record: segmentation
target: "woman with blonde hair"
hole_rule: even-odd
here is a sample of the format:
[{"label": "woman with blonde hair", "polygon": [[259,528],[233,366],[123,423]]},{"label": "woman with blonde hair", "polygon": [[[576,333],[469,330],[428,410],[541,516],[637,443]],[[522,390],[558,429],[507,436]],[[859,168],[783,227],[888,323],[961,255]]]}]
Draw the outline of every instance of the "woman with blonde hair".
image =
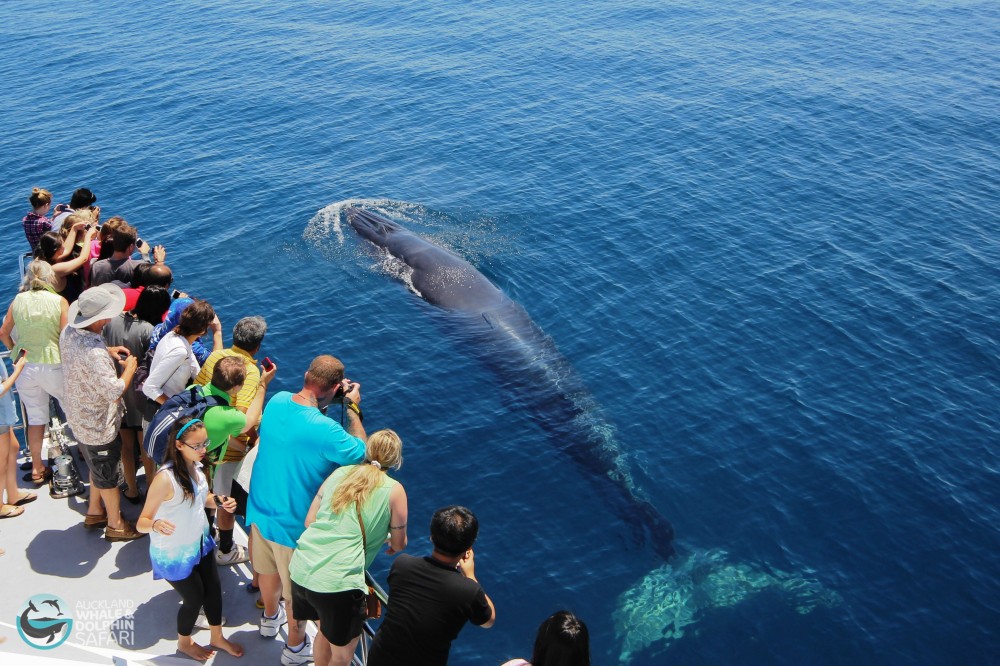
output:
[{"label": "woman with blonde hair", "polygon": [[[48,422],[50,396],[61,401],[63,393],[59,336],[67,321],[69,303],[55,291],[56,274],[50,264],[36,259],[28,265],[20,291],[12,302],[0,327],[0,340],[16,355],[23,349],[27,349],[26,364],[16,383],[19,396],[27,415],[27,440],[32,459],[31,481],[37,485],[43,484],[52,473],[44,466],[41,451],[45,426]],[[18,338],[16,342],[11,335],[16,325]]]},{"label": "woman with blonde hair", "polygon": [[374,560],[383,543],[389,542],[388,554],[394,555],[406,547],[407,498],[402,485],[388,476],[388,470],[400,468],[402,461],[402,441],[393,430],[383,429],[372,434],[367,440],[365,461],[357,465],[340,467],[329,476],[314,499],[305,522],[306,528],[299,540],[289,566],[292,583],[292,605],[297,620],[315,620],[319,627],[313,654],[316,666],[346,666],[351,663],[366,615],[365,594],[367,590],[365,572]]}]

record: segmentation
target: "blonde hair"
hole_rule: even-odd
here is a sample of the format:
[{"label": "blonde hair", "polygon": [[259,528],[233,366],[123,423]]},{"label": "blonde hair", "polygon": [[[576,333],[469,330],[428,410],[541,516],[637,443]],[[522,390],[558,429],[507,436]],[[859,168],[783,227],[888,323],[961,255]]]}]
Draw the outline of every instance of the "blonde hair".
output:
[{"label": "blonde hair", "polygon": [[29,202],[33,208],[40,208],[52,202],[52,196],[49,191],[42,188],[34,187],[29,198]]},{"label": "blonde hair", "polygon": [[352,503],[363,506],[370,494],[381,482],[383,472],[393,467],[398,468],[402,465],[402,442],[397,433],[390,429],[382,429],[372,434],[367,440],[365,462],[354,467],[339,484],[334,492],[331,507],[334,513],[340,513]]},{"label": "blonde hair", "polygon": [[56,277],[51,265],[47,262],[39,259],[30,262],[27,267],[19,291],[23,292],[41,290],[45,290],[54,291],[54,285]]}]

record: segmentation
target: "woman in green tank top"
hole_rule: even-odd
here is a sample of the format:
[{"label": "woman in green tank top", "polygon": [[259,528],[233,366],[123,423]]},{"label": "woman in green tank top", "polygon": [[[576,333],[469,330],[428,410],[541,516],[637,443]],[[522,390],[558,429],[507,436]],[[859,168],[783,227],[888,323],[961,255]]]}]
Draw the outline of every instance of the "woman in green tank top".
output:
[{"label": "woman in green tank top", "polygon": [[[54,287],[56,276],[52,266],[45,261],[34,260],[28,266],[19,292],[11,304],[0,328],[0,340],[16,355],[23,349],[27,350],[26,365],[16,384],[20,399],[27,415],[27,438],[32,460],[32,481],[37,485],[43,484],[51,473],[43,464],[41,449],[45,426],[48,422],[50,397],[62,399],[62,379],[59,334],[66,325],[68,306],[66,299],[56,293]],[[12,337],[16,326],[17,341]]]},{"label": "woman in green tank top", "polygon": [[289,566],[292,583],[292,604],[297,620],[315,620],[319,626],[313,655],[316,666],[346,666],[351,662],[366,615],[365,595],[367,588],[365,573],[383,544],[389,542],[388,554],[394,555],[406,547],[407,498],[402,486],[385,472],[402,464],[401,440],[393,430],[379,430],[367,439],[365,460],[362,464],[338,468],[324,483],[313,502],[305,522],[306,528],[299,540]]}]

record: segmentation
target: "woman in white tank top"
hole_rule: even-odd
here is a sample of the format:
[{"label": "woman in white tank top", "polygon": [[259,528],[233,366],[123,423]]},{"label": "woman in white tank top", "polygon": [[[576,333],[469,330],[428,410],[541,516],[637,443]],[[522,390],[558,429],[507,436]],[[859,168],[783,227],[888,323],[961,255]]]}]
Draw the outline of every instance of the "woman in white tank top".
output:
[{"label": "woman in white tank top", "polygon": [[[236,657],[242,656],[243,650],[241,646],[226,639],[222,634],[222,592],[214,557],[215,544],[210,535],[205,508],[217,506],[231,513],[236,510],[236,501],[231,498],[210,494],[202,463],[207,450],[208,438],[204,423],[199,419],[181,417],[173,426],[163,465],[157,473],[149,487],[145,505],[136,526],[138,531],[151,534],[150,549],[154,578],[167,580],[180,594],[183,602],[177,617],[178,649],[198,661],[204,661],[214,653],[213,647],[222,649]],[[209,623],[211,647],[204,647],[194,642],[191,636],[199,611],[203,606]]]}]

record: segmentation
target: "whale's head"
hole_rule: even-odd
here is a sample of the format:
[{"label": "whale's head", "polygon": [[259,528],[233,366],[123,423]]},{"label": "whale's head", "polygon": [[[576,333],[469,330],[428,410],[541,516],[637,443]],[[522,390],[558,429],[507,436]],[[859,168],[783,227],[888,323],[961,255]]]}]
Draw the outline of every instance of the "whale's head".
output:
[{"label": "whale's head", "polygon": [[346,216],[348,222],[360,236],[379,246],[386,247],[388,239],[392,234],[402,230],[400,226],[394,222],[375,215],[363,209],[353,206],[346,209]]}]

